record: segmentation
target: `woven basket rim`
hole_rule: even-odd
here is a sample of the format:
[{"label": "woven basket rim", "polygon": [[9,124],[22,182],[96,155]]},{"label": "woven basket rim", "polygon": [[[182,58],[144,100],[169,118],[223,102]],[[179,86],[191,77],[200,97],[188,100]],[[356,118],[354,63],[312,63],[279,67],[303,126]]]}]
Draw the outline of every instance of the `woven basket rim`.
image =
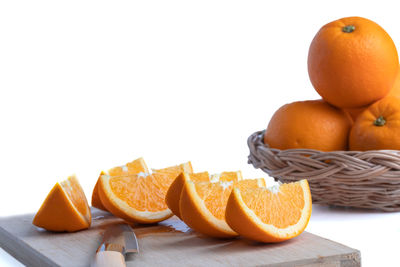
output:
[{"label": "woven basket rim", "polygon": [[339,151],[322,151],[310,149],[289,149],[283,150],[272,148],[265,144],[263,138],[265,130],[261,130],[250,135],[247,141],[250,151],[248,158],[248,163],[252,164],[256,169],[260,169],[276,179],[285,182],[294,182],[305,178],[309,181],[313,202],[320,204],[380,210],[385,211],[400,211],[400,150]]}]

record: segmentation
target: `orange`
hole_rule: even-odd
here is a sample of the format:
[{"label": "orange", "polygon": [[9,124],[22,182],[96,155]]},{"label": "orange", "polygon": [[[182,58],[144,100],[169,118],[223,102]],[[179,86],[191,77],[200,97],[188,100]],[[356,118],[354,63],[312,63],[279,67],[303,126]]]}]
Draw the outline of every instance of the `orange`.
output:
[{"label": "orange", "polygon": [[394,83],[399,66],[399,61],[397,51],[394,42],[384,29],[374,22],[365,18],[357,17],[347,17],[329,23],[322,27],[314,38],[309,48],[308,61],[308,70],[311,82],[316,90],[324,100],[335,106],[342,108],[354,108],[366,106],[382,98],[388,94]]},{"label": "orange", "polygon": [[211,182],[224,181],[233,181],[238,182],[236,181],[242,180],[242,175],[240,171],[235,172],[223,172],[220,174],[209,175],[208,172],[197,173],[189,174],[185,173],[181,173],[173,182],[169,188],[166,195],[166,203],[169,208],[177,217],[181,218],[179,206],[180,198],[183,186],[186,180],[191,180],[196,182],[205,181]]},{"label": "orange", "polygon": [[182,220],[190,227],[198,232],[208,236],[220,238],[227,238],[237,236],[237,233],[229,227],[225,220],[225,210],[229,195],[234,185],[239,188],[243,188],[250,187],[254,188],[265,185],[264,179],[253,179],[251,180],[244,180],[237,182],[232,181],[210,182],[194,182],[190,180],[186,180],[180,198],[180,211]]},{"label": "orange", "polygon": [[388,95],[389,96],[391,96],[400,97],[400,67],[399,70],[396,76],[396,78],[393,86]]},{"label": "orange", "polygon": [[228,200],[225,214],[228,225],[236,232],[242,236],[252,240],[263,242],[280,242],[297,236],[303,232],[307,225],[311,216],[312,204],[310,189],[307,180],[303,180],[294,183],[282,184],[273,190],[266,188],[234,188]]},{"label": "orange", "polygon": [[47,196],[33,220],[33,224],[50,231],[63,232],[65,231],[69,232],[73,232],[84,229],[89,228],[91,223],[91,213],[84,192],[75,176],[70,176],[68,179],[55,185]]},{"label": "orange", "polygon": [[115,167],[106,171],[102,171],[97,181],[93,190],[92,197],[92,206],[103,210],[107,210],[106,209],[101,202],[101,201],[98,194],[98,186],[99,180],[102,175],[119,176],[126,175],[142,173],[147,173],[149,172],[145,162],[143,158],[139,158],[135,160],[124,165]]},{"label": "orange", "polygon": [[181,172],[192,172],[192,167],[190,161],[183,164],[159,170],[153,170],[152,174],[141,173],[122,176],[116,176],[102,175],[99,181],[98,192],[102,203],[106,209],[116,216],[133,223],[155,223],[169,218],[172,214],[165,202],[165,195],[170,185]]},{"label": "orange", "polygon": [[[389,96],[400,97],[400,67],[399,70],[396,76],[396,78],[393,86],[387,96]],[[344,109],[351,117],[354,120],[352,121],[356,121],[357,117],[369,106],[363,106],[365,107],[358,108],[354,108]]]},{"label": "orange", "polygon": [[371,150],[382,150],[387,149],[400,150],[400,99],[392,96],[388,96],[370,106],[358,117],[351,130],[349,140],[349,144],[350,150],[360,151]]},{"label": "orange", "polygon": [[179,203],[182,189],[185,182],[185,180],[202,181],[209,181],[210,177],[208,172],[204,172],[200,173],[194,173],[190,174],[182,173],[172,182],[166,194],[166,196],[165,201],[168,207],[172,212],[175,215],[180,218],[181,218],[179,207]]},{"label": "orange", "polygon": [[303,148],[323,151],[346,150],[348,135],[351,125],[351,120],[345,112],[328,104],[321,100],[309,100],[290,103],[283,106],[277,110],[271,119],[265,133],[264,142],[273,148],[284,149]]}]

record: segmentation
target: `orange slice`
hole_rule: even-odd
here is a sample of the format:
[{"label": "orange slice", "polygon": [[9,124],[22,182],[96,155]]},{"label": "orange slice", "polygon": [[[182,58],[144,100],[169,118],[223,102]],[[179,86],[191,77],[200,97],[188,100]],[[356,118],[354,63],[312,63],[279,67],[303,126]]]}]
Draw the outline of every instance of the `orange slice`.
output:
[{"label": "orange slice", "polygon": [[55,185],[47,196],[33,220],[33,224],[44,229],[51,231],[64,232],[62,231],[72,232],[88,228],[91,223],[91,213],[84,193],[76,177],[73,175],[66,180]]},{"label": "orange slice", "polygon": [[186,180],[184,184],[180,199],[180,214],[183,221],[190,227],[198,232],[212,237],[225,238],[237,236],[238,234],[229,227],[225,220],[225,210],[228,198],[234,185],[239,188],[255,188],[266,185],[264,179],[249,179],[236,182],[232,181],[208,182],[194,182],[190,180]]},{"label": "orange slice", "polygon": [[234,188],[229,198],[226,209],[226,220],[229,226],[236,232],[245,237],[256,241],[265,242],[280,242],[297,236],[302,233],[307,225],[311,215],[312,205],[311,194],[307,180],[302,180],[298,182],[278,185],[276,188]]},{"label": "orange slice", "polygon": [[116,176],[102,175],[99,181],[98,193],[101,201],[105,208],[115,215],[129,222],[146,223],[155,223],[169,218],[172,214],[165,202],[165,195],[170,185],[177,176],[183,172],[192,172],[192,167],[190,161],[183,164],[159,170],[154,170],[152,174],[148,174],[142,173],[123,176]]},{"label": "orange slice", "polygon": [[180,198],[183,186],[186,180],[191,180],[197,182],[204,181],[202,182],[210,181],[214,182],[223,181],[233,181],[238,182],[236,181],[242,180],[242,175],[240,171],[235,172],[223,172],[219,174],[215,174],[210,176],[208,172],[194,173],[190,174],[186,173],[181,173],[173,182],[169,188],[167,192],[165,201],[170,210],[178,217],[181,218],[180,212],[179,205]]},{"label": "orange slice", "polygon": [[149,172],[145,162],[143,158],[139,158],[137,159],[124,165],[115,167],[107,171],[102,171],[97,181],[93,190],[91,203],[93,207],[95,207],[99,209],[106,210],[99,197],[98,190],[98,186],[99,180],[102,175],[119,176],[142,173],[147,173]]}]

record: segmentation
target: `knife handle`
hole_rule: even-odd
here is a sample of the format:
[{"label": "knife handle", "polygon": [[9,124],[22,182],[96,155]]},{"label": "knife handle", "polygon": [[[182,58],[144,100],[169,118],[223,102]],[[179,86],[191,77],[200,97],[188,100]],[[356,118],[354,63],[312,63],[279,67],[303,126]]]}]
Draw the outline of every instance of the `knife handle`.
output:
[{"label": "knife handle", "polygon": [[123,256],[120,252],[112,251],[103,251],[96,253],[96,254],[92,267],[126,267],[126,265],[125,260]]}]

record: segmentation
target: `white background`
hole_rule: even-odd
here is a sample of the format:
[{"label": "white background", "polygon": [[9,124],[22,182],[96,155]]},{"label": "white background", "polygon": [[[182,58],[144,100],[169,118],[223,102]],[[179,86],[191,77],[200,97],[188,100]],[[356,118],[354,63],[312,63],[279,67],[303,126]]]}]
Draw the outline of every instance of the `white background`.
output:
[{"label": "white background", "polygon": [[[395,43],[400,47],[400,27],[399,10],[394,3],[381,1],[274,1],[191,1],[4,1],[0,2],[0,156],[1,175],[0,196],[0,217],[36,211],[55,182],[76,173],[89,199],[100,170],[123,164],[142,155],[150,167],[160,168],[191,160],[195,170],[215,172],[241,169],[246,177],[266,176],[247,164],[248,147],[245,140],[252,132],[265,128],[274,111],[283,104],[294,101],[319,98],[309,82],[306,65],[309,43],[322,25],[345,16],[362,16],[378,22],[392,37]],[[314,212],[307,230],[362,250],[363,266],[395,266],[400,234],[400,216],[395,213],[381,213],[314,207]],[[13,266],[18,263],[1,251],[0,266]]]}]

